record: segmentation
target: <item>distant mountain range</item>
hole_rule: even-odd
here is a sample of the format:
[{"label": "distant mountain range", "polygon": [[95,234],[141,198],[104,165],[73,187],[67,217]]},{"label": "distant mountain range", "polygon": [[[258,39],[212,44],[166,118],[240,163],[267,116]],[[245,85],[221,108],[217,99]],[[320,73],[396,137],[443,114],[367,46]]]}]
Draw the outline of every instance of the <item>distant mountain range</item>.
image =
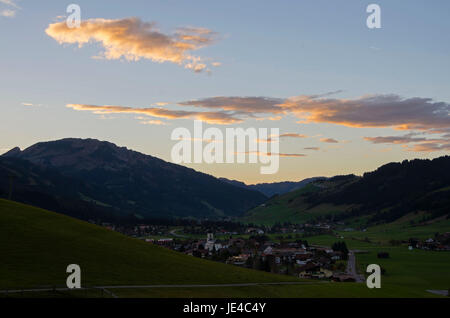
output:
[{"label": "distant mountain range", "polygon": [[85,219],[90,218],[110,216],[133,216],[144,218],[190,217],[197,218],[223,218],[242,215],[245,211],[260,204],[266,200],[266,196],[255,190],[240,188],[209,175],[116,145],[108,142],[91,139],[69,139],[38,143],[22,151],[18,147],[0,156],[0,197],[9,197],[10,183],[13,182],[12,199]]},{"label": "distant mountain range", "polygon": [[258,191],[264,194],[268,197],[271,197],[275,195],[279,195],[303,188],[305,186],[310,183],[314,181],[321,180],[325,180],[325,177],[312,177],[296,182],[287,181],[283,182],[265,183],[254,184],[248,185],[242,182],[235,180],[231,180],[224,178],[219,178],[224,181],[242,188],[244,188]]},{"label": "distant mountain range", "polygon": [[129,218],[198,218],[221,219],[241,216],[243,221],[256,223],[303,222],[311,219],[322,220],[342,220],[362,218],[369,223],[390,222],[410,213],[419,213],[423,219],[446,217],[450,214],[450,157],[446,156],[432,160],[415,160],[387,164],[372,172],[366,173],[361,177],[352,175],[329,178],[317,177],[295,182],[284,182],[249,185],[233,180],[221,179],[104,141],[72,138],[38,143],[24,150],[15,148],[0,157],[0,197],[7,198],[84,219],[121,220]]}]

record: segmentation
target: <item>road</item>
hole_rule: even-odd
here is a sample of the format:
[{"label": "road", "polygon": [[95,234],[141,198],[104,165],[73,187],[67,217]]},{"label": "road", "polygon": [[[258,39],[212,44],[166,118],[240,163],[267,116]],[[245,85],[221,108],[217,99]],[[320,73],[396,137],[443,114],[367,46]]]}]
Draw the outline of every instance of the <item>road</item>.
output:
[{"label": "road", "polygon": [[[265,283],[241,283],[219,284],[196,284],[174,285],[126,285],[96,286],[89,288],[81,288],[77,290],[94,289],[102,289],[106,292],[111,294],[114,297],[118,297],[107,290],[110,289],[130,289],[153,288],[196,288],[219,287],[244,287],[253,286],[276,285],[301,285],[322,284],[328,282],[269,282]],[[35,292],[60,291],[68,291],[72,289],[66,288],[35,288],[33,289],[27,289],[5,290],[0,290],[0,293],[12,293]]]},{"label": "road", "polygon": [[354,278],[356,282],[362,282],[364,281],[362,277],[362,276],[357,273],[356,263],[356,259],[354,251],[350,250],[348,256],[349,256],[348,259],[346,273]]}]

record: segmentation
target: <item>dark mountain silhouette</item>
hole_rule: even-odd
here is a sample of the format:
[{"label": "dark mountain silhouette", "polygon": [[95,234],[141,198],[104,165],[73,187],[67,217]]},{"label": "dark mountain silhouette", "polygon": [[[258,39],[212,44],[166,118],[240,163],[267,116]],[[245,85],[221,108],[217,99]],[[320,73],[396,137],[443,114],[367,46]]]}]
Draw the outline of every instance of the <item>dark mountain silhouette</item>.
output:
[{"label": "dark mountain silhouette", "polygon": [[219,178],[222,180],[231,184],[244,188],[258,191],[262,193],[268,197],[272,197],[274,195],[279,195],[303,188],[303,187],[312,182],[322,179],[327,179],[324,177],[313,177],[309,178],[296,182],[288,181],[283,182],[265,183],[254,184],[248,185],[242,182],[236,180],[232,180],[224,178]]},{"label": "dark mountain silhouette", "polygon": [[444,156],[432,160],[426,159],[405,160],[400,163],[390,163],[382,166],[372,172],[366,172],[361,178],[351,175],[339,181],[339,186],[310,194],[306,201],[312,205],[328,202],[338,205],[343,204],[351,204],[356,206],[343,214],[338,218],[345,218],[371,214],[370,222],[374,223],[381,222],[390,222],[397,219],[406,214],[413,212],[426,212],[429,219],[435,218],[445,215],[450,215],[450,156]]},{"label": "dark mountain silhouette", "polygon": [[[241,215],[244,211],[265,201],[266,197],[258,192],[233,186],[214,177],[182,166],[166,162],[160,159],[121,147],[108,142],[91,139],[75,139],[71,138],[48,142],[40,142],[22,151],[17,147],[0,157],[0,172],[3,176],[0,186],[0,195],[6,196],[9,190],[8,175],[16,173],[14,196],[24,202],[40,206],[39,202],[31,202],[31,197],[46,197],[46,202],[67,206],[66,201],[74,202],[78,200],[103,211],[110,210],[119,215],[127,215],[131,214],[141,217],[187,217],[218,218]],[[51,209],[48,205],[43,207]]]},{"label": "dark mountain silhouette", "polygon": [[292,192],[272,198],[260,206],[247,212],[243,220],[255,223],[285,222],[310,221],[345,221],[363,218],[370,225],[392,222],[410,213],[420,213],[422,222],[450,217],[450,156],[444,156],[431,160],[406,160],[400,163],[389,163],[380,167],[372,172],[367,172],[362,177],[351,174],[316,180],[307,186],[305,191]]}]

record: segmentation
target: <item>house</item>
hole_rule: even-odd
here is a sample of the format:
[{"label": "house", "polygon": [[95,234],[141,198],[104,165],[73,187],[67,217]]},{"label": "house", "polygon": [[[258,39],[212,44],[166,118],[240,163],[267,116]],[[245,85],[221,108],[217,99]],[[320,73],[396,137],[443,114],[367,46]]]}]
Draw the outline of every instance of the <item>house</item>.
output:
[{"label": "house", "polygon": [[304,278],[323,279],[330,278],[333,276],[333,272],[330,270],[324,268],[315,263],[311,262],[304,265],[306,266],[301,267],[299,275],[300,278]]},{"label": "house", "polygon": [[171,243],[174,240],[171,238],[162,238],[158,240],[158,244],[162,244],[163,245]]},{"label": "house", "polygon": [[233,256],[229,258],[228,259],[226,262],[227,264],[231,264],[239,266],[244,266],[249,257],[250,256],[245,254],[241,254],[237,256]]},{"label": "house", "polygon": [[269,255],[273,254],[273,248],[270,246],[269,246],[265,249],[264,249],[263,253],[267,255]]},{"label": "house", "polygon": [[207,238],[206,242],[204,246],[205,250],[207,250],[211,252],[215,247],[215,241],[213,233],[207,233]]}]

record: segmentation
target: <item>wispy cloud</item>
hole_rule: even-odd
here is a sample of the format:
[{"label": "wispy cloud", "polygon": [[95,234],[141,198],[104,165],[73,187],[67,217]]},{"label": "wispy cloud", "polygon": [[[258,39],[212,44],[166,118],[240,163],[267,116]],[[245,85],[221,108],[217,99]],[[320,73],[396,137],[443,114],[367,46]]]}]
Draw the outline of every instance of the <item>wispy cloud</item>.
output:
[{"label": "wispy cloud", "polygon": [[404,136],[386,136],[368,137],[364,137],[364,141],[365,140],[369,141],[375,144],[399,144],[414,143],[428,141],[432,142],[438,140],[436,139],[418,138],[410,136],[411,135],[406,135]]},{"label": "wispy cloud", "polygon": [[363,139],[371,142],[375,144],[391,144],[402,145],[407,151],[422,152],[429,152],[450,150],[450,139],[444,136],[441,138],[436,138],[414,137],[414,133],[402,136],[388,136],[366,137]]},{"label": "wispy cloud", "polygon": [[16,3],[16,1],[10,0],[0,0],[0,3],[2,3],[9,6],[13,7],[17,9],[21,9],[20,8]]},{"label": "wispy cloud", "polygon": [[10,0],[0,0],[0,4],[7,8],[4,8],[0,9],[0,16],[6,17],[8,18],[12,18],[16,16],[16,12],[21,9],[16,3],[16,1]]},{"label": "wispy cloud", "polygon": [[288,137],[291,138],[307,138],[308,136],[303,134],[295,133],[282,133],[284,134],[280,134],[279,137],[282,138]]},{"label": "wispy cloud", "polygon": [[242,114],[268,113],[275,114],[281,114],[285,112],[283,108],[278,105],[283,103],[283,99],[266,97],[241,97],[231,96],[232,97],[221,96],[217,97],[213,97],[195,100],[185,101],[178,103],[179,105],[186,106],[200,107],[204,108],[217,109],[232,111],[236,111]]},{"label": "wispy cloud", "polygon": [[255,140],[259,143],[264,142],[271,142],[278,141],[282,138],[307,138],[308,136],[303,134],[295,133],[282,133],[284,134],[276,135],[272,135],[270,136],[266,139],[259,139]]},{"label": "wispy cloud", "polygon": [[29,102],[22,102],[21,104],[22,106],[33,107],[39,107],[44,105],[41,104],[37,104]]},{"label": "wispy cloud", "polygon": [[99,42],[105,50],[97,56],[111,60],[124,58],[129,61],[137,61],[141,59],[147,59],[159,63],[168,62],[177,64],[197,72],[208,70],[208,66],[204,58],[192,55],[191,52],[213,43],[216,39],[216,33],[206,28],[179,28],[172,34],[166,34],[159,30],[154,22],[144,22],[136,17],[120,19],[90,19],[82,21],[80,28],[68,28],[65,21],[50,24],[45,33],[60,43],[76,44],[80,47],[91,42]]},{"label": "wispy cloud", "polygon": [[89,111],[98,114],[110,114],[114,113],[131,114],[137,114],[160,118],[171,119],[197,119],[212,124],[231,124],[241,122],[241,120],[228,113],[220,112],[201,112],[177,110],[172,110],[152,107],[148,108],[137,108],[122,106],[103,105],[101,106],[97,105],[77,104],[67,104],[67,107],[80,111]]},{"label": "wispy cloud", "polygon": [[147,125],[167,125],[167,123],[160,120],[143,120],[139,122],[142,124]]},{"label": "wispy cloud", "polygon": [[302,148],[306,150],[310,150],[317,151],[321,149],[318,147],[304,147],[306,148]]},{"label": "wispy cloud", "polygon": [[[248,151],[250,152],[245,152],[245,154],[256,154],[259,156],[273,156],[277,155],[281,157],[303,157],[307,156],[305,154],[289,153],[276,153],[268,152],[252,151]],[[235,154],[239,154],[237,151]]]},{"label": "wispy cloud", "polygon": [[16,12],[17,11],[8,9],[4,9],[0,11],[0,15],[4,17],[8,17],[10,18],[15,17]]},{"label": "wispy cloud", "polygon": [[440,142],[420,143],[411,147],[407,147],[406,150],[416,152],[425,152],[446,151],[450,151],[450,142],[446,141],[445,143]]},{"label": "wispy cloud", "polygon": [[331,138],[321,138],[320,141],[326,143],[337,143],[339,142],[335,139]]}]

